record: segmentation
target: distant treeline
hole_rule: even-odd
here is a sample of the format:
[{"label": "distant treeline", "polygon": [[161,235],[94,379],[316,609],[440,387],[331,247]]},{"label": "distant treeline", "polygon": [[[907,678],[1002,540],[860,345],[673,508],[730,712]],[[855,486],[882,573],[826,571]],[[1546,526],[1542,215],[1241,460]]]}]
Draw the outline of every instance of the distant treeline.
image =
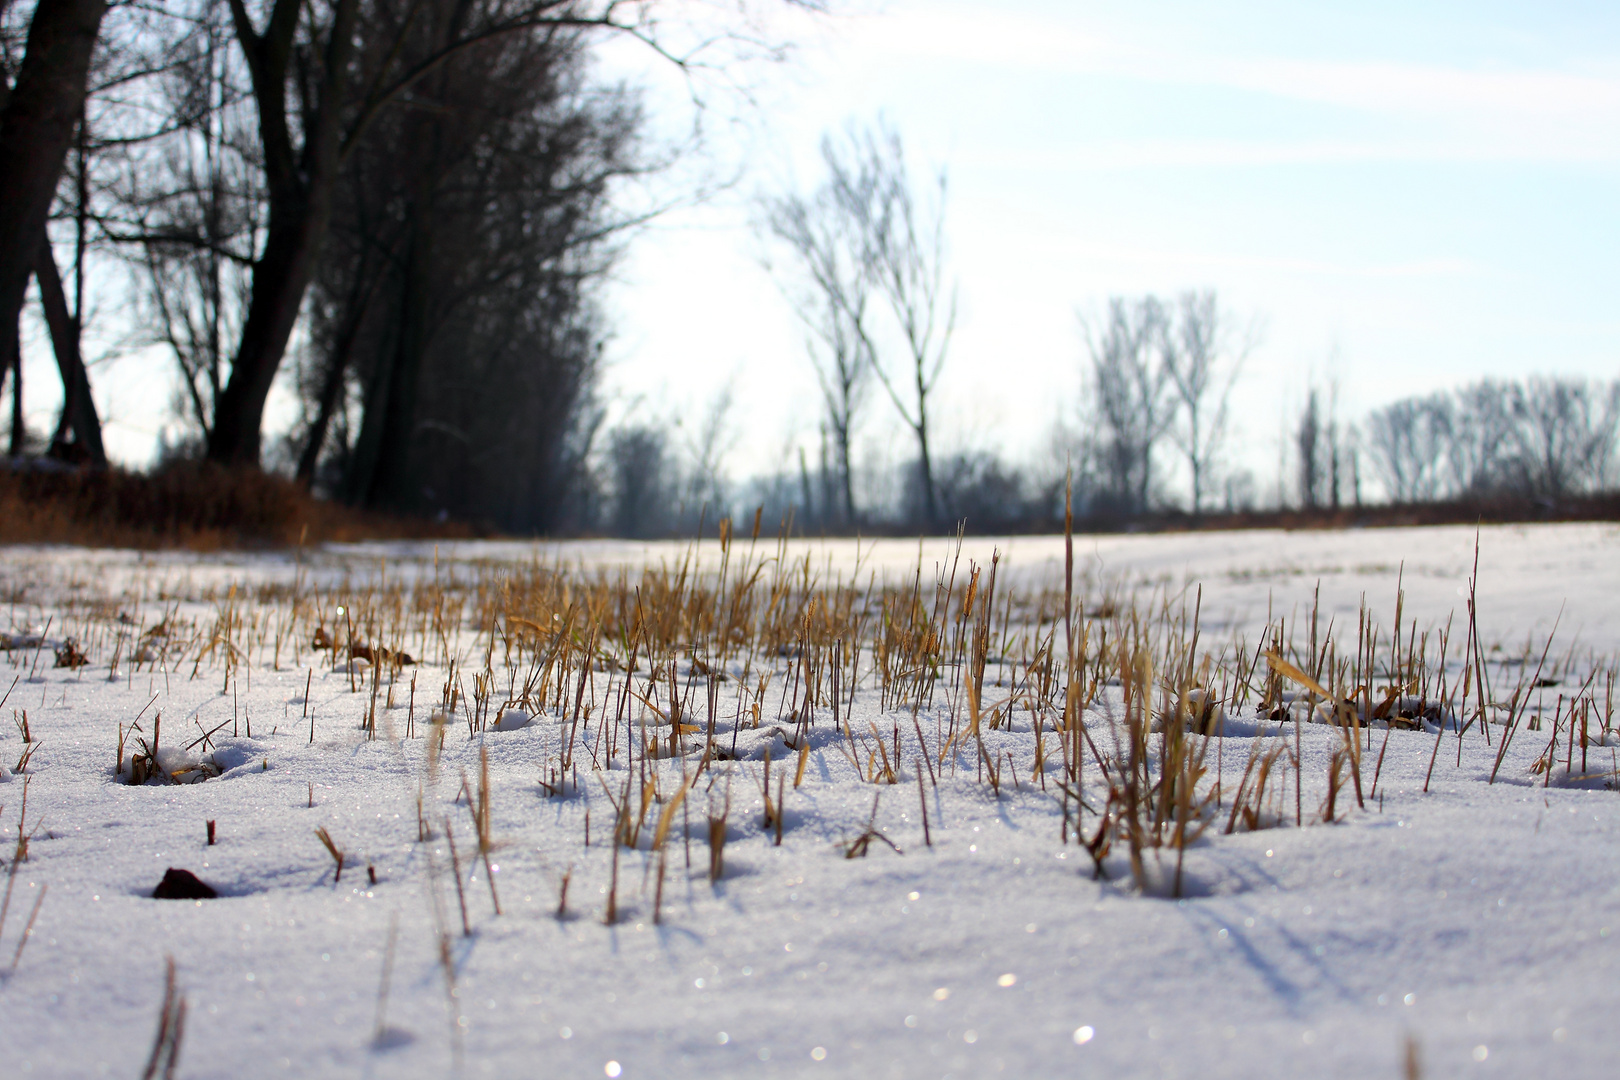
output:
[{"label": "distant treeline", "polygon": [[562,519],[569,533],[648,537],[689,534],[723,516],[750,521],[756,509],[771,533],[785,525],[804,534],[901,533],[962,526],[975,533],[1024,533],[1061,528],[1067,492],[1076,519],[1092,528],[1183,527],[1193,524],[1415,523],[1454,520],[1613,516],[1620,503],[1601,497],[1615,491],[1620,451],[1620,383],[1537,376],[1524,381],[1482,380],[1459,389],[1397,400],[1352,423],[1329,418],[1319,393],[1310,392],[1296,419],[1269,498],[1249,470],[1211,467],[1209,483],[1216,493],[1194,511],[1187,469],[1168,438],[1148,440],[1138,457],[1120,452],[1094,398],[1088,404],[1089,423],[1054,426],[1046,451],[1033,460],[1011,461],[988,449],[947,454],[932,462],[938,518],[930,523],[916,459],[878,470],[856,470],[861,514],[853,523],[845,516],[842,478],[830,451],[799,457],[793,468],[731,482],[677,437],[676,426],[641,423],[607,431],[601,451],[583,458],[567,489],[575,494]]},{"label": "distant treeline", "polygon": [[1372,412],[1360,433],[1371,463],[1389,499],[1405,504],[1494,495],[1558,498],[1610,490],[1616,484],[1617,428],[1620,424],[1620,383],[1566,378],[1532,378],[1524,383],[1485,379],[1458,390],[1404,399]]}]

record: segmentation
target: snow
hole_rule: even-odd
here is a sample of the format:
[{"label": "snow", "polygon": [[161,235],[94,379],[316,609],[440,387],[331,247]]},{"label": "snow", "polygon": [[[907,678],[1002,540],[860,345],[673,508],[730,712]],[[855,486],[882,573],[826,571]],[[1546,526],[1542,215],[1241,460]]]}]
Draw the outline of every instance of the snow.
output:
[{"label": "snow", "polygon": [[[1294,828],[1292,788],[1278,827],[1227,835],[1215,826],[1185,852],[1182,899],[1168,898],[1174,856],[1149,865],[1150,889],[1135,888],[1120,849],[1099,882],[1085,849],[1063,840],[1060,801],[1030,775],[1035,736],[1026,715],[984,737],[988,752],[1018,773],[994,792],[965,748],[919,786],[911,711],[883,712],[867,682],[857,692],[851,727],[903,744],[899,785],[861,783],[827,715],[807,732],[767,711],[759,728],[731,729],[734,682],[723,684],[716,733],[736,760],[714,762],[670,820],[659,916],[655,803],[634,849],[617,849],[617,923],[603,921],[614,864],[612,799],[640,800],[641,763],[581,770],[561,798],[547,795],[572,712],[512,710],[475,737],[458,713],[431,763],[426,733],[447,672],[427,659],[415,667],[416,705],[378,703],[376,740],[359,728],[370,707],[369,671],[250,652],[226,685],[223,660],[128,662],[137,633],[167,617],[211,622],[230,583],[253,612],[257,586],[432,578],[432,545],[367,544],[288,554],[191,555],[19,548],[0,551],[1,630],[28,640],[0,655],[5,716],[24,710],[37,748],[21,775],[21,730],[1,732],[0,845],[9,869],[26,779],[28,844],[0,938],[0,972],[9,967],[31,907],[49,886],[18,966],[0,977],[0,1037],[8,1076],[139,1076],[153,1043],[168,955],[189,1005],[179,1076],[351,1076],[1399,1076],[1411,1038],[1429,1076],[1612,1076],[1620,1039],[1610,1016],[1620,922],[1620,793],[1611,788],[1614,734],[1565,769],[1566,737],[1550,774],[1531,772],[1553,733],[1520,727],[1491,783],[1503,729],[1438,732],[1438,723],[1410,731],[1387,732],[1369,724],[1365,810],[1341,789],[1337,822],[1312,824],[1341,735],[1330,724],[1300,724],[1305,828]],[[1088,599],[1167,596],[1200,604],[1206,639],[1256,642],[1269,613],[1306,621],[1319,589],[1321,621],[1354,627],[1362,594],[1387,629],[1399,584],[1419,631],[1462,626],[1475,529],[1428,529],[1075,538]],[[1550,661],[1565,668],[1529,709],[1546,712],[1620,652],[1620,528],[1553,524],[1479,530],[1480,638],[1506,679],[1526,653],[1532,670],[1556,621]],[[586,573],[682,560],[685,544],[441,545],[437,571],[558,559]],[[918,567],[917,541],[796,544],[826,576],[907,578]],[[1002,551],[1002,588],[1061,580],[1062,538],[967,540],[961,563]],[[115,679],[109,643],[79,669],[51,668],[52,646],[94,604],[132,620]],[[1230,799],[1254,745],[1294,743],[1296,728],[1253,718],[1236,712],[1206,752]],[[130,787],[114,778],[120,731],[162,712],[157,764],[198,782]],[[151,900],[168,867],[188,868],[221,893],[216,901]],[[486,767],[498,915],[468,808]],[[729,793],[723,878],[709,882],[708,821]],[[772,797],[784,790],[780,847],[760,793],[769,750]],[[470,935],[465,936],[442,823],[453,827]],[[921,712],[918,726],[937,756],[944,706]],[[681,759],[656,760],[665,798],[681,785]],[[947,545],[923,543],[924,587]],[[447,928],[455,998],[441,962],[439,927]],[[315,835],[321,827],[344,855],[342,872]],[[794,786],[800,733],[809,735],[802,785]],[[418,843],[418,793],[435,840]],[[649,711],[648,735],[668,743],[669,727]],[[1101,739],[1109,724],[1102,705],[1087,718]],[[865,858],[845,856],[870,825]],[[185,745],[223,723],[210,745]]]}]

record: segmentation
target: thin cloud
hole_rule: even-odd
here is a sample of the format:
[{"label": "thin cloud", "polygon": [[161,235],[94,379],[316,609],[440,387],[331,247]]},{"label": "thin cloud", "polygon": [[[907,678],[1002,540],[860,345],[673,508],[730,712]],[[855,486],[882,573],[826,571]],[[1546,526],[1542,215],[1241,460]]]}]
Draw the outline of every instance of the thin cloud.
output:
[{"label": "thin cloud", "polygon": [[[1192,154],[1194,163],[1262,164],[1280,161],[1397,159],[1606,161],[1620,158],[1620,76],[1541,69],[1473,70],[1451,66],[1368,60],[1322,60],[1180,51],[1138,44],[1085,29],[1073,21],[984,12],[910,9],[851,23],[851,42],[869,54],[865,61],[947,63],[967,74],[975,66],[1071,75],[1114,77],[1167,86],[1242,90],[1297,102],[1354,110],[1425,128],[1439,126],[1439,138],[1353,143],[1309,142],[1301,145],[1187,143],[1170,155]],[[1166,153],[1149,147],[1138,154]]]},{"label": "thin cloud", "polygon": [[1036,251],[1044,249],[1055,261],[1085,263],[1093,266],[1118,265],[1174,269],[1179,273],[1195,272],[1206,276],[1212,269],[1372,280],[1454,278],[1487,276],[1487,269],[1475,261],[1458,257],[1441,257],[1385,262],[1356,263],[1284,256],[1254,255],[1160,248],[1142,244],[1114,244],[1080,241],[1069,235],[1017,235],[1015,247],[1033,259]]},{"label": "thin cloud", "polygon": [[1592,140],[1575,143],[1553,143],[1543,139],[1488,139],[1453,137],[1446,138],[1334,139],[1294,140],[1142,139],[1069,143],[1063,146],[1003,148],[960,156],[963,167],[1009,169],[1015,171],[1101,172],[1172,168],[1241,168],[1298,165],[1331,165],[1364,163],[1543,162],[1552,159],[1572,163],[1600,163],[1620,159],[1620,139]]},{"label": "thin cloud", "polygon": [[1450,115],[1464,114],[1494,118],[1553,119],[1613,123],[1620,118],[1620,79],[1546,71],[1475,71],[1449,67],[1381,62],[1328,62],[1262,58],[1253,60],[1223,59],[1205,63],[1204,78],[1223,84],[1302,100],[1380,111]]},{"label": "thin cloud", "polygon": [[1081,72],[1131,53],[1124,43],[1100,34],[1083,31],[1067,23],[998,11],[973,12],[924,9],[860,17],[846,23],[850,42],[870,51],[892,57]]}]

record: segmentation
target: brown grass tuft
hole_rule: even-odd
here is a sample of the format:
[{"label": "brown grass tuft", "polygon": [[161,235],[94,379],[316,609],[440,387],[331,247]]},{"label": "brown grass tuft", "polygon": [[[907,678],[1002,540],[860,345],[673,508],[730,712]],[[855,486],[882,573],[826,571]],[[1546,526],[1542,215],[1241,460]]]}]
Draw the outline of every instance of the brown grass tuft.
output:
[{"label": "brown grass tuft", "polygon": [[0,543],[65,543],[101,547],[217,549],[405,537],[465,537],[474,534],[470,527],[365,513],[316,498],[295,483],[253,470],[233,470],[203,462],[185,462],[147,474],[120,469],[0,468]]}]

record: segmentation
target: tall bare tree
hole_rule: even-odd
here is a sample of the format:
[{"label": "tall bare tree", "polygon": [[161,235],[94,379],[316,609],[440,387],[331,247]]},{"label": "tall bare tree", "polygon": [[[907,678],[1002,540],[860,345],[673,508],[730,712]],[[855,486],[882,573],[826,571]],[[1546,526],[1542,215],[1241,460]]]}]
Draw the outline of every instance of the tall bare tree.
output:
[{"label": "tall bare tree", "polygon": [[[332,218],[334,198],[346,164],[376,122],[454,58],[504,35],[535,31],[593,30],[639,38],[682,66],[692,63],[690,55],[675,55],[662,45],[661,5],[620,0],[465,0],[452,6],[445,20],[372,20],[372,9],[357,0],[262,0],[255,11],[248,0],[229,0],[234,34],[248,72],[257,118],[266,207],[262,237],[253,258],[248,299],[228,375],[218,398],[207,445],[210,459],[249,466],[258,464],[264,405],[300,315]],[[407,389],[412,372],[402,372]]]},{"label": "tall bare tree", "polygon": [[148,47],[166,58],[150,87],[152,108],[164,118],[159,134],[127,148],[125,165],[108,194],[112,206],[104,223],[110,237],[122,241],[136,264],[141,305],[152,339],[166,347],[179,369],[179,410],[188,417],[203,448],[212,442],[222,398],[249,305],[256,250],[262,238],[265,204],[250,81],[232,38],[231,15],[224,0],[203,0],[148,29]]},{"label": "tall bare tree", "polygon": [[[817,371],[827,424],[834,443],[836,480],[845,525],[859,521],[853,491],[852,436],[874,365],[873,348],[868,326],[875,283],[876,256],[863,209],[873,203],[880,180],[868,160],[847,152],[829,135],[821,142],[821,156],[829,178],[811,195],[767,196],[761,200],[764,229],[790,252],[792,265],[779,276],[784,291],[807,332],[807,350]],[[768,258],[767,268],[779,268]]]},{"label": "tall bare tree", "polygon": [[614,495],[612,527],[614,535],[630,538],[646,538],[662,535],[669,530],[675,508],[672,489],[677,483],[667,452],[667,438],[663,428],[654,424],[637,424],[616,429],[611,439],[608,452]]},{"label": "tall bare tree", "polygon": [[1149,295],[1134,301],[1116,297],[1110,301],[1106,321],[1097,330],[1083,324],[1091,357],[1090,387],[1099,435],[1098,457],[1104,491],[1099,494],[1109,509],[1137,514],[1147,509],[1155,473],[1154,452],[1174,421],[1178,405],[1167,361],[1168,345],[1168,315],[1162,302]]},{"label": "tall bare tree", "polygon": [[1325,469],[1326,429],[1320,405],[1320,391],[1313,386],[1308,392],[1306,405],[1300,416],[1294,435],[1298,473],[1298,488],[1301,505],[1308,510],[1315,509],[1321,501]]},{"label": "tall bare tree", "polygon": [[1515,384],[1493,379],[1484,379],[1459,389],[1451,395],[1456,420],[1450,426],[1446,452],[1449,492],[1463,496],[1482,496],[1508,491],[1520,481],[1512,466],[1516,447],[1516,422],[1513,410],[1521,389]]},{"label": "tall bare tree", "polygon": [[[494,38],[444,64],[412,91],[411,105],[379,119],[366,143],[349,161],[335,201],[328,245],[310,291],[308,340],[296,367],[304,413],[298,476],[355,503],[421,513],[451,513],[530,533],[560,526],[594,434],[593,392],[604,328],[593,292],[617,256],[625,230],[639,220],[617,211],[613,195],[646,168],[636,95],[589,79],[589,44],[579,32],[535,29]],[[428,36],[457,5],[449,0],[402,4],[396,12]]]},{"label": "tall bare tree", "polygon": [[949,278],[944,229],[948,173],[941,168],[922,192],[913,189],[899,132],[880,123],[877,128],[853,137],[860,167],[846,175],[846,181],[871,177],[871,184],[843,182],[839,186],[840,198],[848,202],[848,211],[861,225],[872,263],[876,287],[897,327],[904,351],[905,374],[891,373],[878,351],[872,349],[873,369],[905,424],[911,429],[918,443],[918,477],[926,525],[939,524],[938,497],[933,473],[929,405],[947,357],[957,315],[957,285]]},{"label": "tall bare tree", "polygon": [[107,462],[100,422],[92,396],[82,349],[85,296],[83,275],[85,223],[81,214],[74,271],[75,301],[71,309],[52,246],[48,240],[42,243],[36,260],[35,271],[41,302],[63,386],[63,402],[57,427],[51,441],[51,455],[66,460],[78,460],[103,467]]},{"label": "tall bare tree", "polygon": [[[697,508],[699,516],[714,520],[729,514],[729,485],[725,460],[735,447],[736,433],[731,424],[731,413],[735,400],[733,383],[728,381],[712,395],[703,412],[701,422],[693,432],[686,433],[684,439],[690,464],[686,485],[689,505]],[[678,417],[677,426],[683,423]]]},{"label": "tall bare tree", "polygon": [[1616,453],[1616,434],[1620,427],[1620,383],[1603,384],[1584,379],[1531,377],[1519,392],[1513,402],[1520,469],[1528,493],[1556,497],[1602,488],[1614,479],[1611,472]]},{"label": "tall bare tree", "polygon": [[19,320],[29,278],[34,270],[64,163],[83,110],[92,55],[107,7],[106,0],[38,0],[30,22],[24,54],[13,83],[10,70],[0,80],[0,373],[11,367],[14,379],[13,444],[17,445],[21,429],[21,369]]},{"label": "tall bare tree", "polygon": [[1191,510],[1195,517],[1202,512],[1209,476],[1227,432],[1231,392],[1257,334],[1253,328],[1243,342],[1232,341],[1231,317],[1220,308],[1214,291],[1184,292],[1175,302],[1164,355],[1166,372],[1180,405],[1182,421],[1169,432],[1187,460],[1191,486]]},{"label": "tall bare tree", "polygon": [[1399,504],[1436,499],[1444,490],[1445,453],[1453,438],[1454,416],[1449,395],[1435,394],[1427,397],[1404,399],[1374,411],[1366,422],[1367,448],[1375,470],[1392,500]]}]

